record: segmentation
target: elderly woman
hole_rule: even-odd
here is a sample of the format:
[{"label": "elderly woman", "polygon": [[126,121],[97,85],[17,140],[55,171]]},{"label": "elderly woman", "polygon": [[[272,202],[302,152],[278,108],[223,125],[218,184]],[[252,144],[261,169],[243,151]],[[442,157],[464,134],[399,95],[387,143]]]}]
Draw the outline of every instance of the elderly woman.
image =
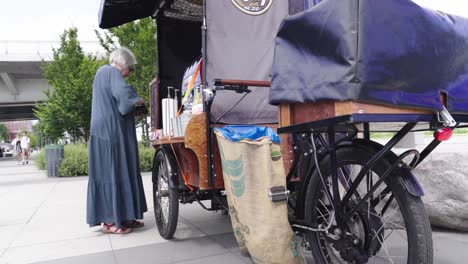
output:
[{"label": "elderly woman", "polygon": [[93,91],[91,121],[91,129],[89,143],[89,177],[87,199],[87,223],[91,226],[103,224],[102,231],[106,233],[122,234],[131,232],[135,228],[143,226],[142,222],[135,220],[143,218],[143,214],[147,209],[139,166],[139,160],[133,111],[136,104],[144,104],[144,100],[140,98],[133,87],[126,84],[124,80],[133,71],[136,60],[132,52],[126,48],[119,48],[110,54],[110,65],[103,66],[97,71],[93,85]]}]

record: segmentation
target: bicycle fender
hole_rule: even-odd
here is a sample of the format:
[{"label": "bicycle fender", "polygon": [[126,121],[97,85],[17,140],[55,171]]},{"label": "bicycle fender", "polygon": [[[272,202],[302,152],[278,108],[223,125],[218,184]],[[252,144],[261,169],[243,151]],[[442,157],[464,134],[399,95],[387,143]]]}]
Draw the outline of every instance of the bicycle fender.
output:
[{"label": "bicycle fender", "polygon": [[424,192],[421,186],[416,178],[409,168],[403,167],[401,168],[396,168],[392,173],[393,175],[389,177],[396,177],[399,182],[405,189],[407,191],[412,195],[416,197],[419,197],[424,196]]},{"label": "bicycle fender", "polygon": [[[160,152],[162,152],[165,161],[168,166],[169,180],[169,187],[172,188],[178,188],[179,186],[179,174],[177,164],[174,156],[170,150],[171,149],[163,148],[165,147],[161,147],[156,151],[153,162],[153,166],[155,166],[156,159],[156,155]],[[155,178],[154,180],[155,175],[153,175],[153,182],[155,182]]]},{"label": "bicycle fender", "polygon": [[[412,195],[418,197],[424,196],[424,192],[423,189],[414,175],[408,167],[398,167],[393,170],[391,177],[396,177],[398,181],[405,189],[407,191]],[[363,139],[353,139],[353,145],[358,146],[364,148],[372,148],[376,151],[380,150],[383,146],[377,142]],[[398,158],[392,151],[384,157],[390,161],[388,162],[395,162]]]}]

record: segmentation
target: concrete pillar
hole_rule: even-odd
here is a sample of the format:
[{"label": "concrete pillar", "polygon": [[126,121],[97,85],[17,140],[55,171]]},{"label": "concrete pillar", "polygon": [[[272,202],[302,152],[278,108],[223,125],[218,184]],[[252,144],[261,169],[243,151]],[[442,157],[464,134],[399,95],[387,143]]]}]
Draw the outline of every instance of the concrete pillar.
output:
[{"label": "concrete pillar", "polygon": [[420,146],[425,144],[424,136],[424,132],[410,132],[412,133],[408,133],[395,147],[398,148],[415,148],[419,145]]}]

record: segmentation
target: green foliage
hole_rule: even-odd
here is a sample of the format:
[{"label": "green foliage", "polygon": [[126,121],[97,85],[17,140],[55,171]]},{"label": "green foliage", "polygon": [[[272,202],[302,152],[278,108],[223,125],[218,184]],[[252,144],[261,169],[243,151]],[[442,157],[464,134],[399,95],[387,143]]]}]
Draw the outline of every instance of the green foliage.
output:
[{"label": "green foliage", "polygon": [[[468,128],[461,127],[463,128],[456,128],[453,130],[453,134],[456,135],[467,135],[468,133]],[[426,137],[432,137],[434,133],[434,131],[428,131],[424,132],[424,134]]]},{"label": "green foliage", "polygon": [[64,148],[64,159],[60,162],[59,169],[59,176],[79,176],[88,175],[88,154],[86,145],[66,145]]},{"label": "green foliage", "polygon": [[42,148],[39,153],[35,155],[35,162],[37,167],[41,170],[45,170],[46,168],[45,150],[46,149]]},{"label": "green foliage", "polygon": [[155,152],[154,148],[152,147],[149,148],[141,145],[140,144],[139,149],[140,167],[140,171],[144,172],[149,171],[151,171],[152,167],[153,160]]},{"label": "green foliage", "polygon": [[45,143],[44,140],[45,142],[43,127],[41,123],[42,122],[38,122],[32,126],[34,134],[35,134],[36,138],[36,147],[43,147]]},{"label": "green foliage", "polygon": [[[64,147],[64,158],[61,162],[59,166],[59,175],[68,177],[69,176],[77,176],[88,175],[88,155],[87,146],[83,144],[77,144],[75,145],[71,144]],[[140,167],[140,171],[144,172],[151,171],[155,151],[154,148],[148,148],[141,145],[139,147]],[[38,168],[42,170],[46,169],[45,149],[43,148],[36,156],[35,160]]]},{"label": "green foliage", "polygon": [[[112,28],[106,31],[102,35],[95,31],[103,48],[109,52],[113,50],[118,46],[123,46],[129,48],[134,54],[137,60],[137,64],[134,72],[128,77],[127,82],[135,87],[138,93],[145,101],[149,106],[149,94],[148,85],[156,76],[157,63],[156,32],[156,25],[154,19],[150,18],[146,18],[124,24],[118,27]],[[144,137],[146,146],[149,146],[148,135],[148,125],[145,121],[147,117],[143,117],[139,121],[143,126],[146,136]],[[119,45],[114,41],[115,38]]]},{"label": "green foliage", "polygon": [[464,135],[468,134],[468,128],[457,128],[455,129],[454,130],[454,134],[463,135]]},{"label": "green foliage", "polygon": [[35,134],[32,133],[28,135],[30,139],[30,148],[34,149],[35,147],[36,149],[37,143],[37,138]]},{"label": "green foliage", "polygon": [[44,135],[56,142],[60,138],[67,132],[72,136],[73,140],[87,139],[89,135],[91,114],[92,84],[94,76],[98,68],[105,63],[101,60],[98,60],[95,56],[85,55],[78,40],[76,28],[71,28],[63,33],[60,37],[61,43],[59,48],[53,50],[54,56],[54,60],[49,63],[43,61],[42,65],[45,77],[53,89],[46,91],[47,101],[36,106],[35,114],[40,120]]},{"label": "green foliage", "polygon": [[0,123],[0,142],[8,140],[8,134],[7,127],[4,125],[6,124]]},{"label": "green foliage", "polygon": [[385,139],[389,138],[388,139],[394,136],[395,134],[396,133],[388,132],[371,132],[371,139]]}]

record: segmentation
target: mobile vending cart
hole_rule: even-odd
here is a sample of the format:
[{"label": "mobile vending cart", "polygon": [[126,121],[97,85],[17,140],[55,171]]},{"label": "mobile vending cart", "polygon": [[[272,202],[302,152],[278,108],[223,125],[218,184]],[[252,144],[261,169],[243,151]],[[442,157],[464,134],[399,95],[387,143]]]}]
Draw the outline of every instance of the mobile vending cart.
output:
[{"label": "mobile vending cart", "polygon": [[[441,142],[449,139],[454,129],[468,121],[468,102],[466,65],[468,60],[468,22],[459,18],[423,9],[410,1],[350,0],[301,1],[247,0],[122,0],[116,1],[103,1],[100,26],[106,28],[151,15],[157,21],[158,77],[150,84],[152,127],[156,132],[151,144],[157,149],[153,166],[153,191],[156,222],[161,236],[170,240],[176,231],[179,203],[199,202],[205,210],[220,210],[227,207],[219,148],[212,129],[228,124],[261,124],[275,128],[282,137],[281,152],[286,170],[287,190],[276,190],[275,197],[288,197],[290,225],[302,239],[302,246],[311,251],[316,263],[432,263],[432,242],[430,224],[420,197],[424,192],[411,172]],[[391,150],[408,132],[434,130],[434,139],[421,153],[413,149],[397,155]],[[382,145],[370,139],[370,132],[395,132],[388,144]],[[191,112],[184,117],[189,120],[185,128],[179,129],[184,109],[180,107],[191,100]],[[184,97],[171,89],[184,88],[187,84]],[[204,206],[202,200],[211,200],[211,207]]]}]

